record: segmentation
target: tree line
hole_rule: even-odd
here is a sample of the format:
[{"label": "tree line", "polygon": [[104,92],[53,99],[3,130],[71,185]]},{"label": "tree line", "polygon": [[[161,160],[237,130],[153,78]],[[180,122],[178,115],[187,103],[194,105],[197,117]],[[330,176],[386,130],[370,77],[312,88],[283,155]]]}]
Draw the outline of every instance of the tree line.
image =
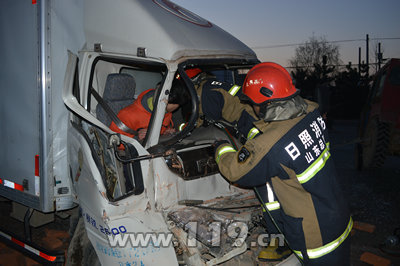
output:
[{"label": "tree line", "polygon": [[362,64],[360,68],[354,67],[350,63],[344,67],[340,59],[339,46],[328,42],[324,37],[319,37],[311,36],[309,40],[302,45],[297,47],[295,51],[295,55],[289,62],[290,66],[289,70],[294,80],[296,87],[301,90],[301,95],[305,98],[318,102],[320,105],[321,112],[334,119],[358,119],[368,95],[370,78],[368,71],[368,66]]}]

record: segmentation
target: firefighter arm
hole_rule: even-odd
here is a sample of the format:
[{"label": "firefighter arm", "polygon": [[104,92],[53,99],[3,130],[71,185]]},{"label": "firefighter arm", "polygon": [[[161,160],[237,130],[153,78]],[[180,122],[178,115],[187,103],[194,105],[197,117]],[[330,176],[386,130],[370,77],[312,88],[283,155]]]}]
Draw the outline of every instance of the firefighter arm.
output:
[{"label": "firefighter arm", "polygon": [[256,114],[255,116],[254,111],[250,105],[241,103],[238,97],[230,95],[229,92],[223,89],[211,89],[213,90],[203,91],[202,100],[202,108],[203,112],[207,117],[212,119],[216,121],[220,120],[224,120],[232,124],[236,124],[239,131],[248,139],[254,138],[260,131],[256,130],[253,124],[257,119]]},{"label": "firefighter arm", "polygon": [[242,116],[242,113],[245,112],[248,114],[247,118],[252,118],[253,122],[254,121],[256,120],[256,116],[251,106],[250,105],[241,103],[239,98],[235,96],[230,95],[228,92],[222,89],[218,89],[217,91],[221,94],[223,98],[222,113],[222,118],[229,122],[235,122],[239,120]]},{"label": "firefighter arm", "polygon": [[267,172],[267,167],[263,166],[262,159],[256,158],[260,156],[255,155],[253,149],[251,148],[251,144],[246,143],[238,152],[229,144],[223,144],[217,147],[215,154],[215,159],[218,165],[220,172],[224,177],[230,181],[238,184],[245,187],[253,187],[265,184],[266,180]]},{"label": "firefighter arm", "polygon": [[238,131],[247,139],[252,139],[261,132],[255,127],[253,123],[257,121],[257,117],[254,112],[253,108],[250,105],[241,103],[238,97],[233,97],[224,91],[224,105],[222,110],[222,114],[223,118],[229,122],[236,123]]}]

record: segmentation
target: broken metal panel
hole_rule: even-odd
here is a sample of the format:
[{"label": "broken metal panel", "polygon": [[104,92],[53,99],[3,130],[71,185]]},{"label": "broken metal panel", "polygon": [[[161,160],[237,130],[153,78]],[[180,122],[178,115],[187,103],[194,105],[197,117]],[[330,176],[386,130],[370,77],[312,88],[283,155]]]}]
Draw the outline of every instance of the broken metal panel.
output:
[{"label": "broken metal panel", "polygon": [[[181,245],[181,253],[188,252],[186,258],[196,258],[195,254],[201,254],[201,261],[209,265],[214,265],[225,262],[233,258],[246,252],[242,259],[245,261],[255,262],[255,256],[253,251],[245,252],[251,247],[255,247],[253,244],[259,233],[264,232],[260,221],[262,214],[259,202],[252,196],[250,196],[244,195],[233,197],[227,197],[206,201],[186,201],[182,202],[190,205],[198,203],[198,205],[192,206],[186,206],[172,211],[167,214],[169,220],[170,227],[177,227],[172,230]],[[192,249],[197,247],[197,251]]]}]

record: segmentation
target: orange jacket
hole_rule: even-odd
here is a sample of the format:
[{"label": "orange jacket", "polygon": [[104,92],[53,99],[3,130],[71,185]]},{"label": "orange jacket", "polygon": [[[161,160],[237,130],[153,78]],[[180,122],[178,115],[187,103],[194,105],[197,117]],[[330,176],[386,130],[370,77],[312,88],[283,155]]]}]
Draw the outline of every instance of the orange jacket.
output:
[{"label": "orange jacket", "polygon": [[[153,108],[152,103],[150,106],[147,104],[148,100],[152,101],[154,93],[154,89],[148,89],[140,94],[138,98],[131,104],[124,108],[120,110],[117,116],[125,125],[134,130],[138,131],[139,129],[148,128],[149,123],[151,116]],[[163,120],[163,125],[161,131],[161,135],[169,128],[173,128],[172,113],[166,113]],[[118,133],[123,134],[130,137],[134,137],[134,135],[125,132],[119,129],[116,124],[112,122],[109,128]]]}]

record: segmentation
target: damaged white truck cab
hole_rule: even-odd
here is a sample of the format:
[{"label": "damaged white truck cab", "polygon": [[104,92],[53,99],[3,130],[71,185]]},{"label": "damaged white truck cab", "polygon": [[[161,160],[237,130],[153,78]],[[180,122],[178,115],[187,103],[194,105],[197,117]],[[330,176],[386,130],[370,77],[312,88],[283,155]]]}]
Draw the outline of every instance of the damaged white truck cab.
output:
[{"label": "damaged white truck cab", "polygon": [[[259,207],[251,191],[234,187],[220,175],[213,157],[213,144],[216,139],[226,139],[235,141],[225,130],[212,126],[195,128],[198,117],[198,97],[193,84],[184,71],[187,68],[198,67],[207,72],[233,83],[243,80],[245,71],[257,62],[254,52],[242,43],[213,24],[168,1],[118,1],[118,8],[104,8],[99,5],[88,12],[86,20],[86,50],[79,53],[80,63],[77,71],[77,57],[71,54],[68,68],[63,97],[66,104],[73,113],[68,130],[68,147],[69,163],[74,191],[79,201],[87,233],[101,263],[105,265],[133,263],[146,265],[207,264],[218,264],[248,251],[246,243],[235,244],[235,240],[246,239],[249,229],[254,230],[259,220]],[[108,127],[113,120],[101,102],[107,103],[116,114],[121,108],[131,103],[141,92],[156,87],[154,108],[145,141],[114,134]],[[186,123],[184,131],[167,136],[159,136],[171,85],[177,73],[182,77],[192,100],[173,114],[174,120]],[[175,151],[167,156],[158,156],[168,150]],[[153,241],[140,243],[138,239],[147,240],[150,236]],[[125,147],[121,153],[121,144]]]},{"label": "damaged white truck cab", "polygon": [[[167,0],[88,0],[70,3],[43,0],[38,5],[38,17],[41,23],[42,62],[40,94],[42,133],[49,138],[40,137],[40,151],[52,150],[52,157],[62,150],[62,155],[51,160],[40,156],[41,181],[49,179],[48,185],[38,184],[41,192],[36,195],[42,207],[29,204],[29,200],[20,203],[43,212],[51,212],[58,197],[50,194],[66,190],[62,203],[57,205],[59,212],[79,204],[81,219],[69,248],[69,260],[75,260],[74,252],[83,247],[83,264],[91,265],[96,261],[104,265],[213,265],[231,261],[233,265],[241,254],[241,263],[253,264],[256,259],[260,233],[264,232],[261,226],[260,206],[252,191],[235,187],[222,177],[214,160],[213,143],[218,139],[225,139],[240,147],[240,140],[221,124],[197,127],[199,105],[197,91],[184,70],[195,67],[215,76],[222,81],[241,84],[248,69],[258,62],[255,53],[244,44],[212,23]],[[133,102],[140,93],[155,87],[152,114],[145,139],[140,140],[115,133],[109,127],[119,110]],[[172,83],[178,73],[182,78],[191,98],[190,102],[172,114],[175,124],[187,123],[184,129],[173,134],[159,136]],[[64,70],[62,97],[65,106],[49,99],[45,91],[52,91],[52,97],[61,97],[61,88],[47,83],[62,83],[54,70]],[[52,118],[52,133],[47,132],[48,121],[42,121],[44,115],[57,109],[62,115]],[[55,169],[67,178],[59,190],[52,170],[47,174],[47,168]],[[8,189],[1,188],[2,195],[14,199]],[[82,231],[87,233],[90,242],[83,241]],[[49,46],[58,43],[64,44],[53,48]]]}]

